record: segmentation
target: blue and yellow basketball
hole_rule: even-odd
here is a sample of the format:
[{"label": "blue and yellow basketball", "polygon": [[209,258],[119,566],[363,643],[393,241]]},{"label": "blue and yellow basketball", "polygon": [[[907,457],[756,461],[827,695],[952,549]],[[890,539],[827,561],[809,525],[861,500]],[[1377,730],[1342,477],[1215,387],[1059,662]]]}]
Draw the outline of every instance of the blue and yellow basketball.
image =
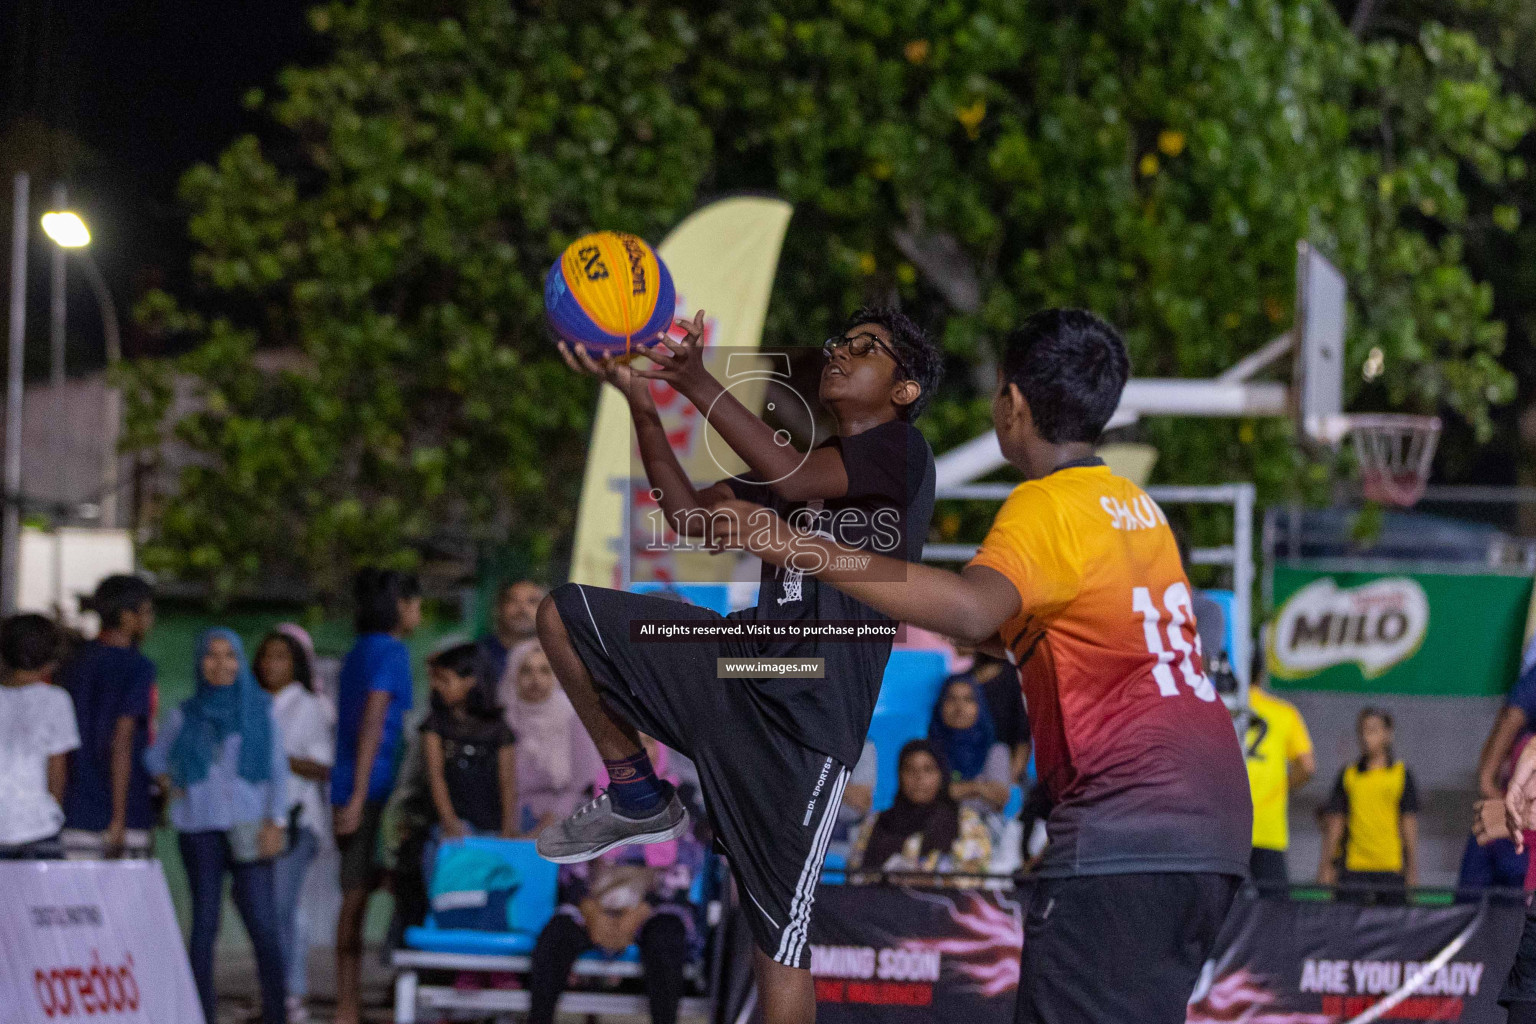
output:
[{"label": "blue and yellow basketball", "polygon": [[602,230],[579,238],[568,246],[547,274],[545,285],[545,313],[554,332],[571,344],[583,344],[592,355],[622,354],[637,346],[649,345],[658,333],[670,327],[675,310],[675,292],[670,273],[651,247],[636,235]]}]

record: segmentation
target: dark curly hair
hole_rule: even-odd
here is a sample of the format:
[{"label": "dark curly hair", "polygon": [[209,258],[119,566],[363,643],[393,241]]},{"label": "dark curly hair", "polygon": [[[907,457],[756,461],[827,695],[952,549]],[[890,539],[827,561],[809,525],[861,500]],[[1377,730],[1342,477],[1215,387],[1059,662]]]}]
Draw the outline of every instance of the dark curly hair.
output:
[{"label": "dark curly hair", "polygon": [[1006,337],[1002,360],[1003,382],[1017,385],[1028,405],[1039,435],[1050,443],[1096,442],[1116,410],[1129,375],[1130,365],[1123,339],[1115,328],[1089,311],[1071,309],[1048,309],[1032,315]]},{"label": "dark curly hair", "polygon": [[861,307],[848,317],[843,328],[843,333],[861,325],[871,324],[883,327],[891,336],[891,346],[906,370],[906,377],[902,376],[899,366],[893,380],[911,379],[920,385],[920,395],[914,402],[898,409],[900,417],[909,421],[916,419],[931,400],[942,378],[944,369],[942,353],[927,333],[912,319],[896,309],[887,307]]}]

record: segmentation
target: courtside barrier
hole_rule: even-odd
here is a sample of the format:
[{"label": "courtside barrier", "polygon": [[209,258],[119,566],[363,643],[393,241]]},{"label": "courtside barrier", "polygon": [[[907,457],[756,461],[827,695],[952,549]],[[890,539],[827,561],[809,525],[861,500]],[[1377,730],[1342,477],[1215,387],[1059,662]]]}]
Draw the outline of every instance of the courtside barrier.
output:
[{"label": "courtside barrier", "polygon": [[[1355,1020],[1425,1021],[1502,1024],[1504,1012],[1495,1002],[1514,957],[1525,910],[1520,900],[1484,897],[1469,902],[1403,906],[1363,905],[1346,901],[1261,897],[1250,888],[1240,893],[1189,1006],[1189,1024],[1260,1020],[1268,1024],[1334,1024]],[[1029,904],[1030,886],[979,888],[884,885],[821,887],[811,942],[820,1024],[929,1024],[962,1020],[972,1024],[1013,1021],[1024,916]],[[1372,1017],[1372,1008],[1384,1002],[1387,1007]]]},{"label": "courtside barrier", "polygon": [[37,861],[0,862],[0,1021],[4,1024],[61,1024],[85,1020],[125,1024],[204,1024],[182,937],[159,861],[149,860],[89,862]]}]

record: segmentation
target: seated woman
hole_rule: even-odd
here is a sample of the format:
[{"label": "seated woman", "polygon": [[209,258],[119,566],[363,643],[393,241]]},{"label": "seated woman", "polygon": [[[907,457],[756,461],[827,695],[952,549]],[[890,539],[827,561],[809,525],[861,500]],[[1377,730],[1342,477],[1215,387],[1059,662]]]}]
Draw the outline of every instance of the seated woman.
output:
[{"label": "seated woman", "polygon": [[941,754],[930,741],[918,739],[903,745],[898,762],[898,794],[892,807],[871,817],[860,830],[849,858],[850,871],[863,869],[867,872],[984,873],[988,869],[992,848],[990,832],[974,809],[960,805],[951,795],[943,782],[947,773]]},{"label": "seated woman", "polygon": [[516,771],[521,809],[520,829],[526,834],[535,834],[549,824],[570,814],[587,799],[595,773],[602,766],[597,751],[556,679],[537,638],[512,647],[496,695],[506,722],[517,738]]},{"label": "seated woman", "polygon": [[995,727],[981,687],[969,676],[963,675],[950,678],[942,688],[930,722],[929,739],[949,767],[949,794],[952,799],[980,815],[996,839],[1002,832],[1001,812],[1008,803],[1013,776],[1011,762],[1012,752],[1005,744],[997,742]]},{"label": "seated woman", "polygon": [[[674,1024],[685,988],[685,965],[702,950],[702,937],[697,922],[697,910],[689,901],[694,881],[705,862],[706,847],[697,830],[703,812],[693,815],[694,829],[675,841],[619,848],[594,861],[562,867],[560,875],[560,907],[539,936],[531,959],[529,1024],[552,1024],[559,995],[565,990],[573,963],[580,955],[594,947],[612,956],[637,943],[653,1024]],[[693,790],[667,767],[669,751],[649,736],[641,738],[658,776],[672,782],[689,805]],[[599,790],[608,783],[600,767],[596,781]]]}]

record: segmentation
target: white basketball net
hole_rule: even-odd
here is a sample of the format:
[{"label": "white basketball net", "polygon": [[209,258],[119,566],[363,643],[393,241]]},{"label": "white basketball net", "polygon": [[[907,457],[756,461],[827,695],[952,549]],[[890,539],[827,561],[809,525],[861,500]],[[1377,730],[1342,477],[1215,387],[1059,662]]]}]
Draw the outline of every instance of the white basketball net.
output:
[{"label": "white basketball net", "polygon": [[1441,429],[1439,417],[1398,414],[1366,414],[1342,416],[1360,468],[1363,492],[1369,500],[1406,507],[1414,505],[1424,494]]}]

